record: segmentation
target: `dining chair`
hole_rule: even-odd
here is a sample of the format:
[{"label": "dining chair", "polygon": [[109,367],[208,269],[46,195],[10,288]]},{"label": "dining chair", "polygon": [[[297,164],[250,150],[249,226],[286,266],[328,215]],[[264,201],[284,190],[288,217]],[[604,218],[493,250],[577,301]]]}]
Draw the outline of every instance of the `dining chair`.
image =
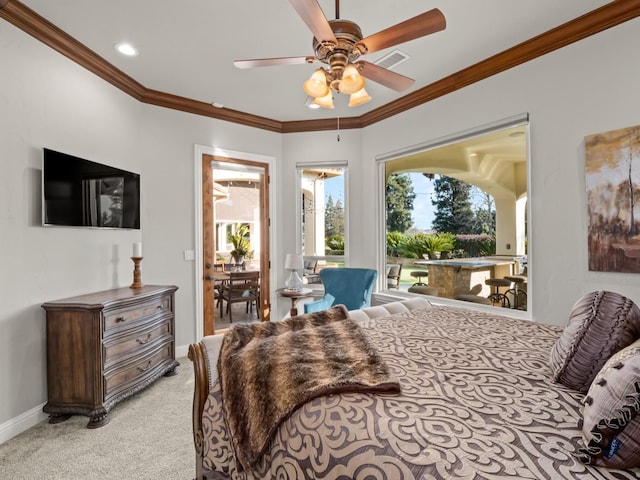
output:
[{"label": "dining chair", "polygon": [[222,287],[222,291],[220,309],[220,316],[223,316],[223,303],[226,302],[226,310],[229,314],[230,323],[232,323],[232,310],[231,305],[234,303],[246,303],[248,313],[249,311],[249,306],[255,303],[257,319],[259,316],[259,310],[258,306],[259,302],[259,271],[241,271],[235,272],[228,272],[229,278]]}]

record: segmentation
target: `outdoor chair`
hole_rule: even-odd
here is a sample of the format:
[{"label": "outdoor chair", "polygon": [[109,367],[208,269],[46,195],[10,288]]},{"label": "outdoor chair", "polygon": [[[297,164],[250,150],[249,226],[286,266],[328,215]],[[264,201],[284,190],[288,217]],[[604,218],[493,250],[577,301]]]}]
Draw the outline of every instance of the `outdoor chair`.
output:
[{"label": "outdoor chair", "polygon": [[402,264],[387,264],[387,270],[386,268],[387,278],[387,288],[392,288],[399,289],[401,273],[402,269]]}]

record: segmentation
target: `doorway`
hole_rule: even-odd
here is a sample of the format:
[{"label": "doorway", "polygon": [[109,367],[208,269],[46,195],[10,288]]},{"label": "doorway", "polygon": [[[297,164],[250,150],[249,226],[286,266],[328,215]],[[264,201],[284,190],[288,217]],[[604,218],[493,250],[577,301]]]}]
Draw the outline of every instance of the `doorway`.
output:
[{"label": "doorway", "polygon": [[[232,317],[234,322],[251,321],[266,321],[270,320],[269,187],[269,163],[206,154],[202,154],[202,259],[203,335],[219,333],[230,325]],[[247,315],[233,317],[232,308],[238,308],[229,298],[230,289],[226,288],[236,272],[258,272],[258,291],[252,290],[247,302],[239,302]],[[241,241],[243,249],[238,248],[238,241]]]}]

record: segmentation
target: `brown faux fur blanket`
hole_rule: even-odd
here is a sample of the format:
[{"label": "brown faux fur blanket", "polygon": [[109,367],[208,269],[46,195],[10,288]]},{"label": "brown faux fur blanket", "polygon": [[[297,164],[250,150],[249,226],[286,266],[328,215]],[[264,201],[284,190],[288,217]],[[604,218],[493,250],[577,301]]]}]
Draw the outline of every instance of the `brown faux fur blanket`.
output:
[{"label": "brown faux fur blanket", "polygon": [[390,378],[388,368],[356,322],[348,318],[348,312],[342,304],[324,311],[302,315],[279,321],[231,326],[223,339],[218,366],[222,391],[224,411],[238,462],[247,471],[260,459],[278,425],[304,403],[318,396],[345,391],[356,392],[400,393],[399,382]]}]

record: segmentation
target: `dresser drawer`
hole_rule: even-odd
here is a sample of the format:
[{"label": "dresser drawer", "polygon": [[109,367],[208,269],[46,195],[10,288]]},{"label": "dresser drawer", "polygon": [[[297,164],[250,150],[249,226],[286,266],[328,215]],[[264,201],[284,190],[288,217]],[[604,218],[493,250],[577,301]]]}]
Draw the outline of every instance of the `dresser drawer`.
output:
[{"label": "dresser drawer", "polygon": [[151,348],[156,344],[173,338],[172,325],[172,315],[163,315],[150,324],[143,324],[143,326],[127,332],[123,335],[109,337],[109,340],[105,342],[103,347],[104,359],[104,368],[107,369],[116,363],[130,357],[143,355],[145,350]]},{"label": "dresser drawer", "polygon": [[104,327],[105,333],[116,328],[125,328],[134,323],[146,317],[163,312],[167,312],[171,310],[171,298],[168,296],[162,296],[152,299],[145,303],[125,308],[117,309],[105,313],[104,318]]},{"label": "dresser drawer", "polygon": [[173,361],[173,339],[168,339],[166,344],[161,345],[147,354],[128,363],[104,375],[104,382],[105,400],[112,396],[128,389],[133,385],[143,383],[144,377],[152,375],[156,368],[168,362]]}]

